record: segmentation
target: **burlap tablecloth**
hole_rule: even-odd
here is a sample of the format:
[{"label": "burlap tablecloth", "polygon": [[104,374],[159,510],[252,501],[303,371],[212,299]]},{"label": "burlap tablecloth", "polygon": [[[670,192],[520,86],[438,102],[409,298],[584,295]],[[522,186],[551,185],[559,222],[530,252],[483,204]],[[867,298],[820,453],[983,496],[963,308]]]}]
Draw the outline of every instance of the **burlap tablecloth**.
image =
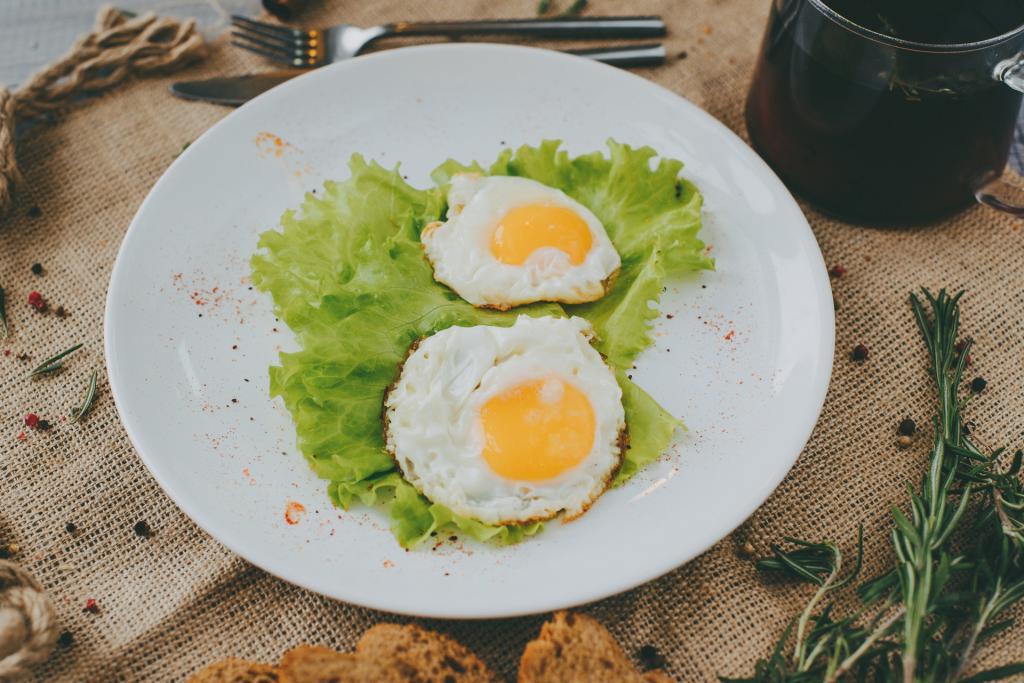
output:
[{"label": "burlap tablecloth", "polygon": [[[0,398],[0,540],[20,545],[19,561],[46,585],[75,644],[61,649],[37,672],[40,680],[177,680],[207,662],[230,655],[270,661],[301,641],[350,648],[368,625],[395,617],[333,601],[286,584],[241,560],[192,524],[162,492],[140,461],[121,426],[103,378],[95,410],[80,426],[64,422],[19,442],[24,413],[63,414],[84,389],[89,366],[102,368],[103,307],[109,275],[120,240],[140,202],[179,150],[230,110],[172,99],[166,92],[172,77],[138,80],[71,112],[54,126],[35,128],[19,145],[26,179],[13,214],[0,223],[0,284],[7,289],[14,337],[0,346]],[[583,608],[606,624],[630,652],[651,643],[665,655],[669,671],[683,682],[747,673],[757,657],[766,655],[788,619],[802,608],[808,587],[762,581],[740,548],[749,541],[760,554],[783,535],[834,539],[851,548],[858,522],[866,525],[866,577],[889,561],[890,506],[904,502],[906,482],[917,481],[927,457],[927,437],[905,452],[895,449],[895,425],[906,415],[927,426],[933,406],[923,353],[906,306],[907,293],[920,285],[969,289],[964,305],[965,331],[976,338],[975,369],[991,387],[968,411],[981,441],[1013,445],[1024,441],[1024,261],[1019,222],[977,207],[940,225],[906,230],[857,229],[806,210],[828,263],[843,263],[848,273],[834,283],[838,330],[834,377],[820,422],[795,467],[777,491],[744,526],[688,565],[636,590]],[[643,73],[702,107],[743,135],[742,108],[769,0],[592,1],[590,14],[659,13],[669,22],[669,64]],[[408,3],[379,0],[373,3],[342,2],[309,21],[341,21],[367,25],[388,19],[433,19],[533,14],[533,0],[491,3],[482,0]],[[545,616],[510,620],[426,623],[459,638],[505,676],[514,677],[518,656]],[[21,352],[38,355],[80,341],[87,345],[62,382],[26,383]],[[205,63],[184,73],[195,78],[265,67],[226,46],[222,40]],[[1024,658],[1024,637],[1019,627],[986,650],[985,664]],[[33,288],[67,310],[68,318],[36,314],[24,302]],[[851,363],[848,351],[860,342],[871,349],[866,363]],[[155,533],[143,539],[131,527],[145,519]],[[82,612],[86,598],[98,599],[99,614]],[[29,272],[33,262],[44,264],[43,277]]]}]

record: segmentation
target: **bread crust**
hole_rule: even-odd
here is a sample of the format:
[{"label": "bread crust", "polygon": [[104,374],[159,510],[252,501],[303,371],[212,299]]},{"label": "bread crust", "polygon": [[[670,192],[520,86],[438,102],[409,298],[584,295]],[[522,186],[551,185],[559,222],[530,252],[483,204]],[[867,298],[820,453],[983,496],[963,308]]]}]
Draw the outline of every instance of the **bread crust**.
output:
[{"label": "bread crust", "polygon": [[596,620],[585,615],[561,611],[543,625],[538,638],[528,643],[521,657],[517,681],[521,683],[673,683],[673,679],[660,670],[640,673],[611,634]]}]

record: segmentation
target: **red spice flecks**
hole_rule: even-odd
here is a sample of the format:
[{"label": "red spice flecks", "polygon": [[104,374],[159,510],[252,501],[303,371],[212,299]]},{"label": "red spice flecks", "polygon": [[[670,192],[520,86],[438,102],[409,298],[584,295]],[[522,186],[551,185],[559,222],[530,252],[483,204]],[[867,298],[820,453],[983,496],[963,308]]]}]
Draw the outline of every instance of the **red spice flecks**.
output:
[{"label": "red spice flecks", "polygon": [[830,269],[829,274],[833,277],[837,279],[843,277],[846,273],[846,268],[841,264],[836,264]]},{"label": "red spice flecks", "polygon": [[20,441],[25,441],[27,440],[27,436],[26,432],[23,431],[18,434],[17,439]]},{"label": "red spice flecks", "polygon": [[32,413],[25,414],[24,421],[25,425],[31,428],[35,428],[39,424],[40,418],[36,414]]},{"label": "red spice flecks", "polygon": [[9,349],[5,349],[4,352],[4,356],[9,356],[11,355],[11,351]]},{"label": "red spice flecks", "polygon": [[294,501],[288,501],[285,507],[284,516],[286,522],[290,525],[295,525],[300,521],[305,512],[305,508],[301,503]]},{"label": "red spice flecks", "polygon": [[733,340],[733,339],[735,335],[735,331],[733,330],[729,330],[729,331],[724,337],[724,339],[729,341]]},{"label": "red spice flecks", "polygon": [[98,614],[100,610],[99,606],[96,600],[92,598],[87,598],[83,610],[84,613]]},{"label": "red spice flecks", "polygon": [[38,310],[44,310],[47,304],[41,294],[37,291],[31,291],[28,296],[28,304]]}]

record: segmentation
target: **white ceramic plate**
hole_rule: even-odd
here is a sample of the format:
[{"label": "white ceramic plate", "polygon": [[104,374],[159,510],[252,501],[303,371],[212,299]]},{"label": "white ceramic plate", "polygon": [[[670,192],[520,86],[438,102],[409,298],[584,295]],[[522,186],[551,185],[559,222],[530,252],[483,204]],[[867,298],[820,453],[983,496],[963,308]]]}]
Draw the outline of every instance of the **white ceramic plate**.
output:
[{"label": "white ceramic plate", "polygon": [[[153,475],[182,509],[211,535],[248,560],[283,579],[338,599],[393,612],[440,617],[497,617],[539,612],[595,600],[644,583],[690,560],[739,525],[774,489],[795,461],[820,413],[831,370],[835,335],[831,292],[820,251],[798,207],[775,175],[739,138],[694,105],[636,75],[555,52],[495,45],[442,45],[388,51],[317,70],[276,88],[231,114],[188,148],[157,183],[130,226],[113,271],[106,311],[106,351],[111,389],[128,433]],[[294,446],[293,424],[281,404],[268,398],[268,369],[279,351],[296,348],[289,331],[273,317],[270,298],[250,289],[247,266],[259,233],[276,226],[282,212],[299,204],[304,193],[347,174],[346,160],[356,151],[389,166],[399,163],[412,184],[427,186],[429,171],[446,158],[491,161],[503,147],[560,137],[572,154],[602,149],[608,137],[686,161],[685,173],[705,193],[705,238],[717,260],[717,271],[670,284],[662,302],[655,347],[640,356],[634,379],[689,426],[665,456],[623,487],[606,493],[585,516],[570,524],[551,523],[541,536],[504,549],[459,540],[407,553],[398,546],[379,510],[336,510]],[[287,504],[302,504],[306,511],[286,523]]]}]

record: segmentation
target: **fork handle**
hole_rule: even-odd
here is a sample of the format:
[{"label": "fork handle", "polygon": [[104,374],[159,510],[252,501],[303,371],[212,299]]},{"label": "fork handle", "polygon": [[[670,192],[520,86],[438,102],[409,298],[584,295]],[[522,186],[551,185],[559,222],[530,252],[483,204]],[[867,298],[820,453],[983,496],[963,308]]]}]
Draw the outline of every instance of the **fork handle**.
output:
[{"label": "fork handle", "polygon": [[384,32],[380,37],[399,35],[438,35],[449,36],[472,35],[514,35],[561,39],[604,38],[636,38],[665,36],[666,30],[665,22],[658,16],[628,17],[596,17],[553,19],[524,19],[477,21],[437,22],[399,22],[383,26]]}]

